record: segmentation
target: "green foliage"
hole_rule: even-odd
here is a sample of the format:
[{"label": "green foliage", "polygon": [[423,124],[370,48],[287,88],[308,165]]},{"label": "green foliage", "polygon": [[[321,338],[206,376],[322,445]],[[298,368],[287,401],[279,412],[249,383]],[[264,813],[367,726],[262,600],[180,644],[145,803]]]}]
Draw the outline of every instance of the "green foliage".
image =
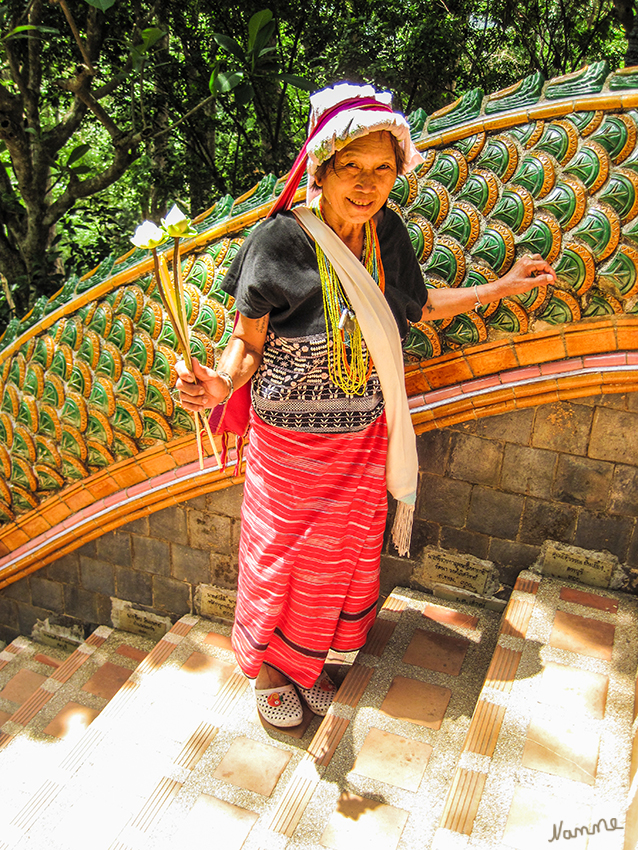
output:
[{"label": "green foliage", "polygon": [[[419,107],[430,113],[476,87],[493,92],[537,71],[549,79],[605,57],[613,69],[621,64],[626,41],[610,0],[584,0],[579,4],[552,0],[316,0],[301,4],[294,0],[260,0],[168,3],[157,0],[90,0],[66,2],[75,17],[79,41],[74,35],[60,5],[41,0],[0,0],[0,233],[0,270],[6,277],[21,315],[42,295],[51,295],[72,274],[82,275],[106,255],[128,251],[127,234],[145,217],[159,222],[169,197],[194,216],[213,205],[221,195],[239,195],[269,172],[286,173],[305,136],[309,90],[347,79],[391,89],[398,107],[407,113]],[[0,329],[11,313],[0,293]],[[40,233],[39,242],[27,234]]]}]

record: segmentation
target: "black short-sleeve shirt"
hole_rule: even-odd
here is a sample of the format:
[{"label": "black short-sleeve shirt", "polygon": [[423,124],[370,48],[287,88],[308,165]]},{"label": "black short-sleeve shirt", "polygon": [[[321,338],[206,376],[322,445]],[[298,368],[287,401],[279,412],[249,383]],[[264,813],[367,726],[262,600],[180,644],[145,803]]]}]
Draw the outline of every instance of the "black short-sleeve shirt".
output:
[{"label": "black short-sleeve shirt", "polygon": [[[286,211],[262,222],[246,238],[222,283],[223,290],[235,298],[237,308],[242,315],[254,319],[270,313],[269,327],[277,336],[291,338],[322,333],[326,330],[321,285],[314,242],[303,230],[292,213]],[[394,315],[402,338],[408,333],[408,321],[419,322],[427,297],[427,289],[405,225],[398,215],[386,207],[377,229],[386,282],[385,296]]]}]

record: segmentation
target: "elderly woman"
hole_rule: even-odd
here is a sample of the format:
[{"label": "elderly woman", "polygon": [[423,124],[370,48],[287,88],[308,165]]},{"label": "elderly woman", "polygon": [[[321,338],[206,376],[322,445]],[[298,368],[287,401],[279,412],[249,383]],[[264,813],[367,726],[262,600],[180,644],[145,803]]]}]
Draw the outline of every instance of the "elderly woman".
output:
[{"label": "elderly woman", "polygon": [[[375,616],[379,590],[379,562],[387,515],[386,483],[398,498],[414,503],[418,466],[400,366],[385,361],[400,358],[400,343],[392,338],[406,335],[409,321],[442,319],[555,280],[555,273],[540,256],[522,258],[504,278],[473,288],[427,290],[404,223],[385,205],[396,178],[423,162],[412,143],[406,119],[391,110],[390,95],[366,86],[343,84],[312,95],[309,137],[274,210],[246,239],[222,285],[235,299],[238,321],[215,371],[195,363],[192,374],[178,363],[180,399],[188,410],[210,408],[227,401],[234,390],[252,379],[251,435],[247,460],[239,559],[238,596],[232,642],[241,669],[254,682],[258,708],[263,718],[281,728],[302,722],[301,698],[318,714],[325,714],[336,689],[323,669],[328,650],[353,651],[363,646]],[[372,287],[356,308],[328,255],[331,251],[321,235],[327,227],[342,249]],[[309,200],[319,228],[302,226],[294,214],[288,211],[304,167],[309,171]],[[374,330],[377,314],[386,314],[392,326]],[[395,493],[389,483],[403,477],[410,481]],[[391,445],[400,447],[389,461],[388,433]]]}]

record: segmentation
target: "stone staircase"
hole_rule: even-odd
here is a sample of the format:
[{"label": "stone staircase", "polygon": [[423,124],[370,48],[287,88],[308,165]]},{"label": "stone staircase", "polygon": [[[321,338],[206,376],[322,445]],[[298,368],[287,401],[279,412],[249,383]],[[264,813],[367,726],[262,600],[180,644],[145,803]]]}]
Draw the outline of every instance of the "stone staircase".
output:
[{"label": "stone staircase", "polygon": [[260,723],[250,687],[233,660],[228,625],[186,615],[158,641],[101,626],[71,654],[18,638],[0,654],[0,850],[167,850],[205,841],[228,850],[294,850],[298,848],[405,850],[452,850],[466,848],[526,850],[569,840],[568,848],[635,848],[636,816],[625,817],[638,759],[634,713],[638,643],[638,601],[629,596],[523,572],[504,613],[397,588],[387,599],[361,653],[329,657],[340,690],[326,719],[307,712],[300,727],[286,732]]}]

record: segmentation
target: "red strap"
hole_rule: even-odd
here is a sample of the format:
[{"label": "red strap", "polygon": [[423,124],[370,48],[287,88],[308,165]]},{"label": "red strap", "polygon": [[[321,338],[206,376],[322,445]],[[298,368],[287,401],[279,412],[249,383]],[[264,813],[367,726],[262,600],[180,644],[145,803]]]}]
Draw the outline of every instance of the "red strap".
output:
[{"label": "red strap", "polygon": [[328,109],[323,113],[316,126],[310,133],[292,167],[283,190],[272,206],[266,217],[270,217],[280,211],[290,209],[307,164],[307,149],[309,143],[329,121],[335,115],[352,108],[389,112],[393,111],[391,107],[381,103],[372,98],[350,98]]}]

